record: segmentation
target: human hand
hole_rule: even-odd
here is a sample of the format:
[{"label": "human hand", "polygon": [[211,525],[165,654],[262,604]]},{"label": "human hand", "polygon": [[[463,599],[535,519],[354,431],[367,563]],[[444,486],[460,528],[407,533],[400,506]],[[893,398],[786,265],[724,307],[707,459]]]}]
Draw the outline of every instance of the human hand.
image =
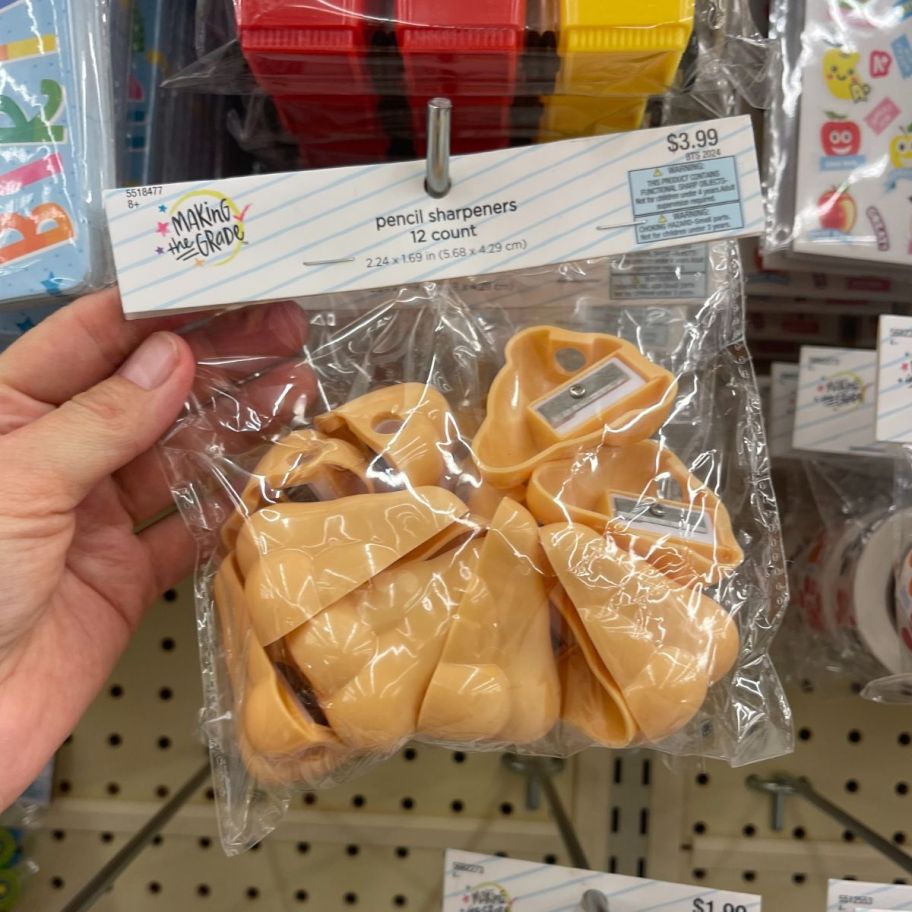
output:
[{"label": "human hand", "polygon": [[[216,376],[228,386],[243,379],[232,375],[243,352],[292,356],[304,341],[304,322],[296,308],[276,304],[217,319],[183,338],[173,333],[187,318],[125,322],[116,291],[106,291],[77,301],[58,312],[0,355],[0,751],[0,811],[21,793],[64,740],[106,680],[149,604],[191,571],[197,549],[179,516],[173,513],[153,522],[172,506],[169,488],[153,447],[172,424],[193,389],[198,359],[210,393]],[[278,382],[291,393],[300,378],[291,370]],[[196,407],[219,408],[209,400]]]}]

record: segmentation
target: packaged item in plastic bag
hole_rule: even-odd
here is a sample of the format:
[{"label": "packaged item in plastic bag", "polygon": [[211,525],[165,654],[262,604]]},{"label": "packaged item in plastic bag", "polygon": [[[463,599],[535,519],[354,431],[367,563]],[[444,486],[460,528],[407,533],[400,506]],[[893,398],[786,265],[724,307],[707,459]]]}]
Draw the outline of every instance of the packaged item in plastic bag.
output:
[{"label": "packaged item in plastic bag", "polygon": [[908,200],[912,183],[912,122],[908,84],[912,71],[912,22],[905,4],[891,0],[872,0],[863,4],[842,3],[837,0],[804,0],[798,3],[780,1],[773,6],[773,31],[782,48],[783,68],[774,105],[768,120],[768,223],[764,251],[801,259],[826,258],[829,270],[835,266],[858,271],[862,261],[875,262],[906,275],[912,263],[912,209]]},{"label": "packaged item in plastic bag", "polygon": [[236,38],[213,48],[226,31],[224,6],[212,1],[198,6],[197,48],[206,52],[199,61],[168,81],[169,86],[217,92],[262,93],[272,96],[283,130],[296,138],[305,166],[348,165],[424,154],[426,146],[426,107],[432,97],[447,96],[454,106],[452,145],[456,154],[636,128],[642,123],[650,96],[706,91],[702,107],[691,119],[734,113],[729,102],[733,86],[757,104],[769,82],[760,76],[770,65],[769,41],[761,36],[742,0],[721,5],[690,0],[664,0],[646,7],[623,7],[594,0],[550,3],[537,0],[470,0],[458,3],[423,0],[396,0],[388,5],[366,0],[332,3],[327,0],[235,0]]},{"label": "packaged item in plastic bag", "polygon": [[53,295],[73,295],[111,281],[100,192],[114,183],[114,153],[110,63],[105,5],[89,0],[25,0],[0,5],[0,238],[0,266],[4,279],[0,295],[0,304]]},{"label": "packaged item in plastic bag", "polygon": [[[208,735],[216,774],[224,846],[234,853],[263,838],[293,793],[350,777],[414,739],[464,749],[566,755],[587,746],[651,745],[675,753],[720,757],[738,765],[789,750],[790,716],[767,652],[785,600],[783,557],[756,389],[744,342],[737,249],[726,242],[486,277],[306,299],[299,305],[269,305],[215,318],[210,330],[228,346],[200,364],[195,402],[165,439],[163,450],[176,499],[201,548],[197,592]],[[703,262],[700,278],[674,268],[674,254]]]}]

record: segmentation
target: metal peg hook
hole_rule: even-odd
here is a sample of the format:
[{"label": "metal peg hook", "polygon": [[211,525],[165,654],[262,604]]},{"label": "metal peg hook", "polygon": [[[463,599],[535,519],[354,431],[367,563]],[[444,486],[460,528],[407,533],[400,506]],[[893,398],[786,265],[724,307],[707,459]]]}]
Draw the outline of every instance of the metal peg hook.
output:
[{"label": "metal peg hook", "polygon": [[581,912],[610,912],[609,904],[605,895],[601,892],[597,890],[588,890],[584,893],[580,907]]},{"label": "metal peg hook", "polygon": [[447,195],[451,188],[450,171],[450,159],[452,116],[452,103],[448,98],[432,98],[428,104],[427,161],[425,187],[427,192],[431,197],[439,199]]}]

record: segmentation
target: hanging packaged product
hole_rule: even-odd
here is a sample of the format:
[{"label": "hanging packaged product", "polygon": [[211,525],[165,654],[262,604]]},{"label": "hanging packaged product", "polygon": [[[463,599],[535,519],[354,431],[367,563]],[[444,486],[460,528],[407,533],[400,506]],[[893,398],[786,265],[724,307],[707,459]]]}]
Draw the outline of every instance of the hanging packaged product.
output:
[{"label": "hanging packaged product", "polygon": [[4,279],[0,293],[0,306],[40,297],[70,295],[103,285],[111,279],[104,228],[101,190],[114,184],[114,144],[109,128],[113,121],[105,6],[90,0],[31,0],[0,4],[0,264]]},{"label": "hanging packaged product", "polygon": [[[167,83],[171,87],[217,92],[264,93],[272,98],[281,127],[297,144],[305,167],[344,166],[423,155],[426,147],[426,106],[431,97],[448,97],[455,107],[452,137],[453,151],[459,154],[637,128],[642,125],[650,98],[697,92],[702,106],[696,118],[735,112],[731,104],[718,105],[717,97],[738,91],[758,102],[758,72],[765,72],[772,54],[742,2],[720,4],[690,0],[660,0],[645,6],[606,4],[596,0],[392,0],[388,4],[375,0],[236,0],[236,42],[213,50]],[[198,7],[197,33],[222,32],[223,23],[205,3]],[[265,119],[263,133],[274,132]]]},{"label": "hanging packaged product", "polygon": [[866,261],[908,277],[912,259],[912,112],[910,86],[912,75],[912,19],[907,2],[875,0],[859,5],[830,0],[807,0],[798,4],[781,1],[773,9],[772,24],[783,49],[784,69],[775,106],[768,120],[769,138],[770,227],[764,240],[764,251],[857,271]]}]

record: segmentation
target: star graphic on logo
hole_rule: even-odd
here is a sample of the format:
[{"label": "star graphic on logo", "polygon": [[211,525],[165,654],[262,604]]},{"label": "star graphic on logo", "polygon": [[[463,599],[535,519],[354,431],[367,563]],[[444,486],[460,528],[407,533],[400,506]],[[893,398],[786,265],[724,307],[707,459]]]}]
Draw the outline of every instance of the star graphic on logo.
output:
[{"label": "star graphic on logo", "polygon": [[156,230],[160,235],[165,236],[169,233],[169,227],[168,223],[164,222],[159,222]]},{"label": "star graphic on logo", "polygon": [[160,246],[155,249],[156,254],[160,256],[161,255],[163,255],[165,251],[163,247]]},{"label": "star graphic on logo", "polygon": [[26,316],[22,321],[16,323],[17,328],[23,333],[34,327],[36,325],[30,316]]},{"label": "star graphic on logo", "polygon": [[167,211],[167,206],[163,204],[159,206],[159,212],[162,213],[166,213]]},{"label": "star graphic on logo", "polygon": [[194,261],[196,267],[203,267],[205,264],[205,260],[201,259],[197,259]]},{"label": "star graphic on logo", "polygon": [[40,283],[50,295],[60,295],[62,291],[60,287],[64,280],[53,275],[53,272],[49,272],[47,278]]}]

